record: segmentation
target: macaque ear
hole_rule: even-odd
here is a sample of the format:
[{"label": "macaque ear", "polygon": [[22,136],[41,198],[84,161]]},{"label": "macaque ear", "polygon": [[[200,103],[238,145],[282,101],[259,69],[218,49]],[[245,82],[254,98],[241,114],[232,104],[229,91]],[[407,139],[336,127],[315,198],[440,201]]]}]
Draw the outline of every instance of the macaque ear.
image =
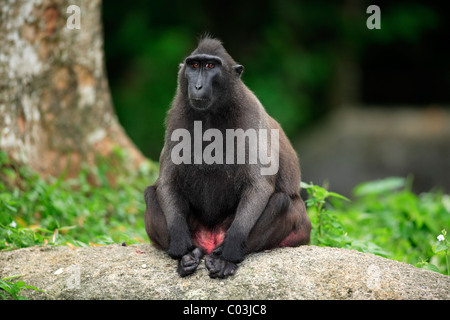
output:
[{"label": "macaque ear", "polygon": [[244,66],[240,65],[237,65],[233,66],[233,68],[237,75],[240,77],[244,69]]},{"label": "macaque ear", "polygon": [[183,62],[182,64],[181,62],[179,65],[179,70],[183,68],[184,66]]}]

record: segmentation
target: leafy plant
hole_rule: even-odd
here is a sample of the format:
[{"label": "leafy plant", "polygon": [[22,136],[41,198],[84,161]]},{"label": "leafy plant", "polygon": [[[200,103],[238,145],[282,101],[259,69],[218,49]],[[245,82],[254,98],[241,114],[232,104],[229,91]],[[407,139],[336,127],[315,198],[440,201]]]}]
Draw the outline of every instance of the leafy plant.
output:
[{"label": "leafy plant", "polygon": [[445,263],[444,255],[436,255],[433,248],[435,241],[435,235],[446,226],[450,225],[450,213],[449,196],[439,191],[435,191],[418,194],[412,192],[413,178],[391,177],[384,179],[362,183],[354,188],[354,200],[350,203],[344,203],[334,202],[334,213],[340,216],[340,221],[345,227],[347,232],[364,243],[372,242],[383,248],[388,254],[388,258],[424,267],[428,269],[443,270]]},{"label": "leafy plant", "polygon": [[[446,260],[446,270],[447,275],[450,275],[448,252],[450,248],[450,242],[447,240],[446,235],[447,233],[445,229],[443,229],[438,237],[437,236],[438,244],[434,246],[434,253],[438,254],[439,255],[444,255]],[[417,266],[431,271],[440,272],[439,268],[435,265],[425,260],[422,260],[415,265]]]},{"label": "leafy plant", "polygon": [[306,203],[312,224],[312,244],[354,249],[379,255],[418,266],[432,271],[449,270],[448,261],[449,242],[446,237],[446,231],[442,229],[437,246],[433,239],[442,227],[450,224],[450,197],[437,191],[417,195],[411,191],[412,187],[412,178],[391,177],[362,183],[354,188],[354,199],[351,201],[341,195],[328,191],[324,188],[317,185],[302,183],[302,187],[308,191],[308,197]]},{"label": "leafy plant", "polygon": [[434,251],[435,253],[444,255],[446,260],[446,265],[447,275],[450,275],[449,259],[448,254],[450,247],[450,243],[448,239],[446,238],[447,232],[445,229],[443,229],[437,239],[439,242],[436,247]]},{"label": "leafy plant", "polygon": [[105,244],[115,242],[133,243],[146,239],[143,215],[145,208],[143,190],[157,178],[158,166],[148,161],[136,172],[118,173],[113,161],[126,161],[126,156],[117,150],[117,159],[98,159],[97,166],[84,167],[76,179],[65,179],[64,174],[57,179],[44,180],[25,167],[16,168],[9,160],[4,152],[0,152],[0,240],[0,249],[13,249],[38,245],[55,245],[68,244],[74,246],[82,246],[92,244]]},{"label": "leafy plant", "polygon": [[302,182],[301,187],[307,190],[309,198],[305,201],[308,208],[308,212],[313,226],[312,231],[312,244],[323,246],[339,247],[358,250],[364,252],[368,252],[384,256],[390,255],[384,250],[374,243],[369,241],[363,241],[350,237],[347,232],[336,211],[328,200],[334,199],[340,201],[351,202],[348,198],[334,192],[331,192],[322,187],[315,185]]},{"label": "leafy plant", "polygon": [[306,205],[310,208],[314,210],[315,217],[318,221],[314,224],[317,229],[317,237],[315,237],[320,244],[331,244],[330,238],[326,238],[325,235],[336,234],[343,234],[343,228],[331,211],[326,208],[326,199],[330,197],[335,197],[343,200],[350,201],[349,199],[336,193],[327,191],[325,188],[315,185],[302,182],[301,187],[307,190],[309,197],[306,201]]},{"label": "leafy plant", "polygon": [[17,300],[27,300],[27,298],[21,294],[24,289],[29,289],[44,292],[44,291],[32,286],[28,285],[26,285],[25,281],[20,281],[12,282],[6,281],[23,276],[21,275],[14,275],[16,276],[5,277],[7,278],[0,279],[0,297],[4,300],[8,299],[8,295],[14,299]]}]

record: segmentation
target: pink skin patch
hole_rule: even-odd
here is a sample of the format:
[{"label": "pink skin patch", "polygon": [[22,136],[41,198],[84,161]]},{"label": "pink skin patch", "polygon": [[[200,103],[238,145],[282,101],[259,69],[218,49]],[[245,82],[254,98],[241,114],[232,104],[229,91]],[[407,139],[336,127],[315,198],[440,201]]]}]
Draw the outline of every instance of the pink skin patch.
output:
[{"label": "pink skin patch", "polygon": [[[225,237],[225,230],[221,228],[210,229],[203,226],[200,226],[196,231],[193,238],[193,241],[196,246],[202,248],[205,254],[208,255],[218,246],[222,243]],[[298,246],[301,242],[303,238],[302,231],[296,231],[298,232],[293,231],[283,240],[281,242],[277,247],[294,247]]]},{"label": "pink skin patch", "polygon": [[205,253],[209,255],[215,248],[223,242],[225,235],[225,230],[221,229],[222,228],[216,229],[208,229],[205,227],[201,226],[195,233],[193,240],[197,247],[201,247]]},{"label": "pink skin patch", "polygon": [[301,231],[296,231],[298,232],[292,231],[284,240],[283,239],[279,245],[279,247],[294,247],[298,246],[301,242],[303,238],[303,235]]}]

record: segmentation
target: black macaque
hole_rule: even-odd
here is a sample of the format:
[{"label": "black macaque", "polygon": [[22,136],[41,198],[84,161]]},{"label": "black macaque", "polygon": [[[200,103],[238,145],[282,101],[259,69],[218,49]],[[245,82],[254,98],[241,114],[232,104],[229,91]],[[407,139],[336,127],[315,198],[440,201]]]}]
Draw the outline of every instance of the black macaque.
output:
[{"label": "black macaque", "polygon": [[[146,208],[145,217],[146,231],[153,244],[166,251],[171,257],[179,260],[177,271],[183,277],[193,273],[206,253],[205,263],[211,278],[224,278],[234,274],[246,254],[276,247],[295,246],[309,243],[311,226],[303,201],[300,196],[300,170],[297,156],[288,139],[277,122],[267,114],[260,102],[241,80],[243,66],[237,64],[224,48],[219,40],[207,37],[200,39],[197,49],[180,64],[177,90],[166,120],[165,144],[160,157],[160,174],[154,185],[146,188],[145,193]],[[262,174],[268,163],[250,161],[251,148],[257,144],[251,142],[251,130],[266,132],[278,132],[278,139],[267,141],[267,147],[258,145],[263,152],[271,151],[276,163],[276,172]],[[220,157],[219,149],[215,149],[216,162],[201,160],[208,147],[207,129],[215,129],[214,146],[226,146],[215,141],[221,137],[229,137],[230,128],[235,134],[231,143],[239,139],[236,133],[244,133],[244,142],[248,138],[249,144],[235,144]],[[182,161],[174,161],[175,149],[181,136],[173,133],[179,128],[195,137],[199,123],[204,135],[201,142],[187,141],[188,148],[183,149]],[[240,150],[249,160],[244,162],[237,160]]]}]

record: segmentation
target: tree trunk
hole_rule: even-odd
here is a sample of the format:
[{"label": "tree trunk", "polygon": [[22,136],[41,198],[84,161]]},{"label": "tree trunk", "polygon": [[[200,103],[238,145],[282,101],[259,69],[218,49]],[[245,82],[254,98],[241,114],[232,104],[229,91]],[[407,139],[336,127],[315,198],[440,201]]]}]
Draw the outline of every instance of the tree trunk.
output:
[{"label": "tree trunk", "polygon": [[[83,162],[93,163],[98,155],[108,156],[115,147],[124,148],[130,157],[129,163],[137,167],[144,159],[139,150],[135,147],[119,124],[113,109],[106,75],[103,50],[103,38],[101,18],[101,1],[65,0],[38,0],[16,1],[0,0],[0,150],[6,151],[13,161],[23,164],[27,164],[44,176],[48,174],[56,176],[68,167],[68,173],[76,173]],[[67,12],[70,5],[76,5],[80,10],[79,29],[73,28],[72,20],[74,11]]]}]

